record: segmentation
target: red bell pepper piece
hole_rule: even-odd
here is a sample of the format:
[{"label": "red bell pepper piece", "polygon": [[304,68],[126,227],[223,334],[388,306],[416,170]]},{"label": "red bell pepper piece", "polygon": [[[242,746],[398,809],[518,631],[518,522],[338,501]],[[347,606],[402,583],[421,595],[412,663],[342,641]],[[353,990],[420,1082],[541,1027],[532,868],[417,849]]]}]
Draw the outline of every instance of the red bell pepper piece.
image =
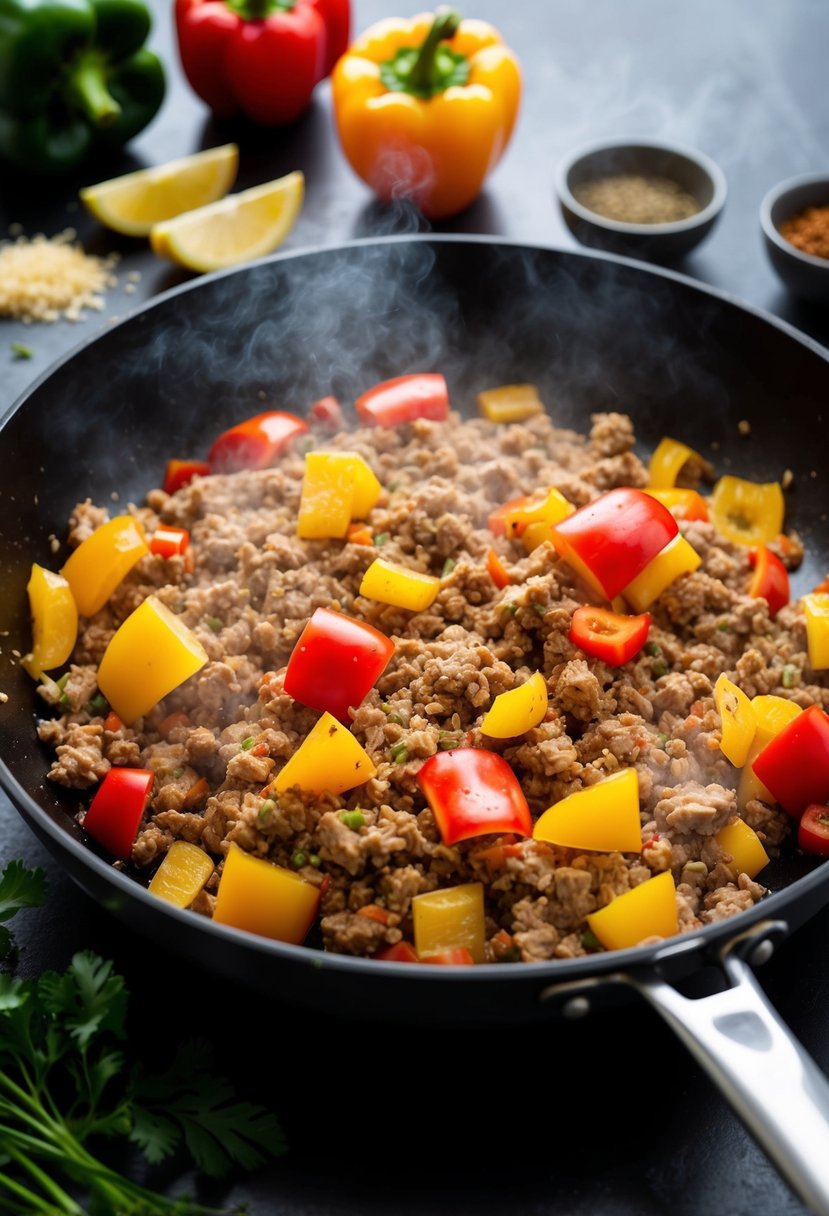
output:
[{"label": "red bell pepper piece", "polygon": [[425,373],[402,376],[380,383],[357,398],[355,408],[359,418],[364,424],[391,427],[423,418],[440,421],[447,418],[449,410],[448,387],[442,374]]},{"label": "red bell pepper piece", "polygon": [[490,833],[509,832],[525,837],[532,836],[533,822],[525,796],[509,764],[498,753],[476,748],[460,748],[434,754],[420,768],[417,779],[431,809],[444,843],[451,845],[463,840]]},{"label": "red bell pepper piece", "polygon": [[151,553],[167,558],[177,555],[183,555],[187,550],[189,542],[189,530],[177,527],[164,525],[157,528],[147,542]]},{"label": "red bell pepper piece", "polygon": [[348,709],[359,705],[387,665],[394,651],[394,643],[381,632],[365,622],[325,608],[317,608],[299,638],[289,659],[284,680],[284,691],[301,703],[313,709],[328,712],[345,724],[350,723]]},{"label": "red bell pepper piece", "polygon": [[493,548],[490,548],[487,553],[486,564],[488,573],[497,587],[501,589],[509,585],[512,581],[510,576],[499,556]]},{"label": "red bell pepper piece", "polygon": [[113,767],[107,772],[90,805],[83,822],[83,829],[110,853],[119,859],[128,860],[154,779],[154,773],[149,770],[120,767]]},{"label": "red bell pepper piece", "polygon": [[609,600],[619,594],[678,533],[678,522],[664,505],[647,493],[631,487],[620,487],[607,492],[552,527],[553,541],[560,556]]},{"label": "red bell pepper piece", "polygon": [[413,945],[409,942],[403,940],[394,945],[385,947],[374,954],[373,958],[382,961],[386,961],[416,963],[420,961]]},{"label": "red bell pepper piece", "polygon": [[344,422],[342,408],[337,398],[333,396],[326,396],[314,402],[308,410],[309,419],[324,429],[334,432],[342,429]]},{"label": "red bell pepper piece", "polygon": [[167,462],[162,487],[167,494],[173,494],[182,487],[190,483],[195,476],[206,476],[210,474],[211,470],[207,462],[195,460],[172,459]]},{"label": "red bell pepper piece", "polygon": [[763,545],[749,553],[749,563],[755,569],[748,591],[749,596],[765,598],[768,603],[770,615],[774,617],[777,613],[790,600],[790,589],[788,573],[782,561],[767,546]]},{"label": "red bell pepper piece", "polygon": [[474,958],[467,947],[456,947],[426,956],[419,960],[421,964],[451,965],[474,965]]},{"label": "red bell pepper piece", "polygon": [[308,430],[307,422],[294,414],[282,411],[269,411],[250,418],[226,430],[213,443],[208,454],[211,473],[225,473],[248,469],[261,469],[269,467],[291,441]]},{"label": "red bell pepper piece", "polygon": [[511,512],[528,506],[535,501],[531,496],[520,496],[505,503],[493,510],[488,517],[488,527],[495,536],[505,536],[505,517]]},{"label": "red bell pepper piece", "polygon": [[825,856],[829,855],[829,805],[813,803],[808,806],[801,816],[798,828],[798,844],[800,848],[807,852]]},{"label": "red bell pepper piece", "polygon": [[812,803],[825,803],[829,797],[829,715],[818,706],[814,705],[798,715],[762,749],[752,764],[753,771],[779,804],[792,816],[797,817]]},{"label": "red bell pepper piece", "polygon": [[178,47],[183,71],[195,93],[221,118],[243,113],[254,122],[267,126],[291,123],[307,108],[316,85],[327,75],[348,46],[350,30],[350,0],[176,0],[175,18]]},{"label": "red bell pepper piece", "polygon": [[638,615],[624,615],[603,608],[586,605],[577,608],[573,614],[569,636],[571,642],[592,657],[599,659],[612,666],[620,666],[632,659],[641,649],[647,640],[651,619],[648,612]]}]

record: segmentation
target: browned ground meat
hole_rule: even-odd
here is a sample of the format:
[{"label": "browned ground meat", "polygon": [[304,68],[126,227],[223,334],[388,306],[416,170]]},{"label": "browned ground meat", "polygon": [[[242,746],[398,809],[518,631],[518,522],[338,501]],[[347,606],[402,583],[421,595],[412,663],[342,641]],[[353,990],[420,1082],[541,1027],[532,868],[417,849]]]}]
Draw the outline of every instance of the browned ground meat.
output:
[{"label": "browned ground meat", "polygon": [[[704,562],[701,569],[674,582],[653,606],[649,646],[624,667],[612,668],[580,652],[569,639],[572,612],[590,596],[548,543],[527,554],[520,542],[493,537],[486,522],[493,507],[537,488],[555,486],[577,506],[617,485],[646,485],[647,471],[633,451],[633,427],[623,414],[594,415],[588,437],[557,429],[545,415],[508,427],[458,419],[352,432],[322,442],[363,454],[385,488],[369,520],[375,534],[386,534],[385,558],[443,578],[433,607],[418,615],[360,597],[361,577],[377,553],[370,545],[298,539],[295,524],[305,462],[299,449],[268,470],[198,479],[171,497],[156,489],[136,513],[150,532],[160,521],[190,529],[193,560],[144,558],[96,617],[84,622],[60,706],[54,685],[41,692],[63,715],[42,721],[39,734],[56,749],[52,780],[86,790],[115,763],[149,767],[157,775],[151,801],[133,850],[133,867],[146,880],[174,839],[200,843],[220,864],[193,911],[209,916],[230,842],[298,872],[321,889],[322,934],[327,950],[367,955],[412,935],[411,898],[439,887],[480,880],[486,890],[487,958],[569,958],[593,948],[584,917],[658,872],[674,872],[680,931],[733,914],[764,897],[762,885],[732,871],[714,835],[737,816],[737,772],[723,756],[712,687],[720,672],[728,672],[748,694],[767,693],[829,706],[827,678],[809,670],[802,610],[794,603],[771,620],[765,602],[747,597],[747,551],[724,540],[705,521],[682,525]],[[424,759],[451,745],[495,747],[515,769],[533,814],[629,765],[639,774],[644,849],[637,855],[577,852],[530,839],[494,851],[500,837],[480,837],[450,848],[444,844],[415,778]],[[283,693],[284,668],[302,628],[320,605],[361,617],[395,639],[395,656],[353,717],[351,729],[377,766],[376,777],[348,795],[319,798],[293,790],[265,805],[262,790],[296,749],[318,716]],[[210,657],[203,669],[132,726],[109,729],[88,708],[100,659],[114,630],[151,590],[192,628]],[[481,720],[494,700],[539,670],[550,692],[547,718],[520,738],[498,743],[481,735]],[[779,809],[752,799],[741,813],[773,853],[787,832],[788,819]],[[75,546],[107,515],[88,501],[75,508],[68,539]],[[496,548],[513,581],[500,591],[485,568],[488,548]],[[360,807],[365,823],[355,831],[337,812]],[[386,909],[386,923],[358,913],[369,903]],[[158,726],[175,711],[184,716],[162,738]],[[398,763],[391,749],[402,742],[407,758]]]}]

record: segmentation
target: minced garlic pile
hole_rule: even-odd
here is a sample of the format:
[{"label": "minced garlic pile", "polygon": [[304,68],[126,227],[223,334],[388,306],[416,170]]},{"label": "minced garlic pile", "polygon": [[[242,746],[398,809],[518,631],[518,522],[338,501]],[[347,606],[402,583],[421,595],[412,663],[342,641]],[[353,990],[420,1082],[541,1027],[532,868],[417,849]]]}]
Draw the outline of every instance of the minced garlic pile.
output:
[{"label": "minced garlic pile", "polygon": [[0,243],[0,316],[12,317],[25,322],[40,321],[53,322],[62,317],[71,321],[83,320],[85,309],[102,310],[104,306],[103,292],[118,283],[112,271],[117,261],[117,254],[102,258],[86,254],[82,247],[74,242],[76,234],[73,229],[68,229],[51,239],[39,234],[30,239],[21,235],[14,241]]}]

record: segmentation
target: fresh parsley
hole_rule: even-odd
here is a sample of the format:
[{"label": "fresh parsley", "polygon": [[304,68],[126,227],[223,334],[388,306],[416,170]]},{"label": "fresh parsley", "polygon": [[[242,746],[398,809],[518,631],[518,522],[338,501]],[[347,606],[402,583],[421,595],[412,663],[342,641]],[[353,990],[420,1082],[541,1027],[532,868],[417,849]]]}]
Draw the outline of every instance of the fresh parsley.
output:
[{"label": "fresh parsley", "polygon": [[[286,1148],[278,1120],[264,1107],[237,1099],[229,1082],[215,1072],[209,1043],[183,1043],[167,1071],[150,1072],[141,1063],[130,1069],[121,1045],[127,1038],[129,994],[111,962],[86,951],[75,955],[65,973],[46,972],[30,980],[0,972],[0,1210],[12,1216],[83,1216],[91,1212],[122,1216],[203,1216],[216,1211],[183,1198],[171,1199],[132,1182],[96,1157],[89,1145],[102,1139],[125,1141],[137,1148],[151,1165],[164,1161],[184,1146],[201,1172],[222,1178],[234,1165],[249,1171]],[[43,904],[46,894],[45,874],[11,860],[0,878],[0,921],[8,921],[19,909]],[[7,960],[13,945],[10,931],[0,924],[0,959]],[[86,1203],[75,1198],[81,1190]]]}]

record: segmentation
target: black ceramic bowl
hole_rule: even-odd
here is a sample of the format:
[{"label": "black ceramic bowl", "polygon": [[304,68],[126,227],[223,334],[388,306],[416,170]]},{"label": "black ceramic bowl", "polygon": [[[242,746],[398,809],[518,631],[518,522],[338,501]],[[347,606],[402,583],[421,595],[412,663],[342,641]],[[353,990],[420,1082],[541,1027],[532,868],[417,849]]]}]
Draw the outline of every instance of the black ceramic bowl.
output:
[{"label": "black ceramic bowl", "polygon": [[806,208],[813,206],[829,207],[829,172],[786,179],[771,189],[760,204],[760,222],[766,250],[773,267],[787,288],[800,297],[825,305],[829,304],[829,259],[806,254],[797,248],[780,233],[780,225]]},{"label": "black ceramic bowl", "polygon": [[[726,201],[726,183],[724,174],[710,158],[691,148],[642,139],[633,141],[618,138],[576,149],[559,166],[556,178],[556,190],[563,217],[574,236],[585,246],[662,263],[677,262],[709,234]],[[690,217],[672,222],[650,223],[630,223],[607,218],[588,208],[576,196],[579,188],[591,181],[620,174],[630,174],[671,179],[693,196],[700,209]]]}]

